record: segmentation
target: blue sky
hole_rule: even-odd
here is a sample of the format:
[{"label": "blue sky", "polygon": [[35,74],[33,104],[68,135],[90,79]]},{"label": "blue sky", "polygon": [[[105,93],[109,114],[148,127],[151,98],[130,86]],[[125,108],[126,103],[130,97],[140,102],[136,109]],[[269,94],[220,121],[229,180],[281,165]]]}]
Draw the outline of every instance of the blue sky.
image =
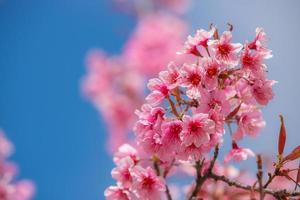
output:
[{"label": "blue sky", "polygon": [[[104,144],[106,140],[104,124],[95,109],[82,97],[79,87],[81,77],[85,74],[84,63],[84,57],[89,48],[100,47],[112,54],[117,54],[120,50],[135,22],[132,18],[112,10],[109,0],[1,0],[0,5],[0,125],[7,133],[16,146],[16,152],[12,159],[20,165],[21,171],[20,177],[27,177],[33,179],[37,185],[38,192],[35,200],[96,200],[103,199],[103,191],[107,185],[111,184],[110,171],[113,166],[110,158],[106,153]],[[212,21],[222,29],[228,21],[235,25],[235,41],[253,38],[255,26],[264,26],[270,38],[270,45],[274,52],[274,58],[268,62],[270,73],[270,77],[279,81],[275,88],[276,96],[274,100],[264,112],[268,126],[258,140],[248,140],[244,144],[248,146],[253,145],[256,152],[266,151],[270,153],[275,152],[277,134],[279,125],[278,114],[282,113],[286,116],[288,129],[288,149],[298,145],[300,140],[300,135],[297,131],[300,117],[299,101],[300,97],[299,80],[299,50],[300,42],[299,38],[300,26],[298,19],[300,18],[299,1],[261,0],[244,1],[226,0],[197,1],[186,18],[192,24],[191,31],[198,27],[207,27]]]}]

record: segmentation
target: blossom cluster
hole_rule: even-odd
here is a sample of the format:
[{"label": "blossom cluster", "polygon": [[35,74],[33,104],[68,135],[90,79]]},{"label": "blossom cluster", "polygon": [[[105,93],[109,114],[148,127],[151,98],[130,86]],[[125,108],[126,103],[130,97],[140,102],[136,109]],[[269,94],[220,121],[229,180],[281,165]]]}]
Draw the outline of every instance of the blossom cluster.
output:
[{"label": "blossom cluster", "polygon": [[14,180],[17,172],[17,168],[15,164],[10,162],[6,160],[11,154],[13,151],[13,145],[7,139],[2,131],[0,129],[0,199],[3,200],[31,200],[34,192],[34,187],[31,181],[26,180],[16,181]]},{"label": "blossom cluster", "polygon": [[125,144],[120,147],[118,152],[115,154],[114,159],[116,166],[111,172],[112,176],[117,182],[117,186],[111,186],[105,190],[105,195],[107,200],[117,200],[115,199],[124,200],[142,199],[149,200],[160,199],[161,193],[166,190],[165,186],[165,182],[161,176],[157,176],[156,172],[149,166],[145,167],[141,164],[142,160],[139,158],[138,153],[136,149],[129,145]]},{"label": "blossom cluster", "polygon": [[[115,155],[114,159],[116,166],[112,171],[112,176],[117,182],[117,186],[110,186],[105,192],[106,199],[122,199],[126,200],[135,199],[165,199],[162,193],[166,193],[167,199],[171,199],[171,192],[166,183],[165,178],[171,174],[184,173],[195,175],[194,164],[197,170],[201,169],[200,174],[213,173],[222,176],[227,176],[235,180],[253,184],[256,180],[227,165],[215,164],[215,158],[210,158],[209,154],[212,149],[217,147],[223,143],[226,124],[231,137],[232,148],[223,159],[226,164],[231,160],[240,161],[255,155],[251,149],[238,147],[238,142],[247,136],[256,137],[265,126],[262,114],[261,108],[269,103],[274,95],[272,87],[276,81],[267,79],[267,68],[263,61],[272,57],[271,51],[266,47],[266,35],[262,28],[257,28],[255,37],[252,41],[241,44],[232,42],[232,27],[219,36],[218,30],[213,25],[209,31],[199,29],[194,36],[189,36],[182,51],[177,54],[193,56],[194,61],[181,63],[171,62],[166,69],[159,72],[158,78],[150,79],[147,86],[151,93],[146,96],[146,103],[142,105],[140,110],[136,111],[138,119],[134,127],[136,138],[135,148],[127,144],[121,146]],[[199,191],[195,183],[190,185],[185,192],[189,196],[195,189],[197,197],[207,199],[223,198],[234,199],[249,199],[249,191],[230,187],[226,183],[208,179],[205,185]],[[141,179],[141,170],[144,175]],[[251,195],[257,196],[257,192]]]},{"label": "blossom cluster", "polygon": [[256,136],[265,125],[260,107],[267,105],[274,95],[272,88],[275,81],[267,79],[267,68],[263,61],[272,56],[270,51],[266,46],[266,33],[260,28],[256,28],[256,35],[253,41],[242,44],[232,42],[232,30],[226,31],[219,37],[216,27],[211,27],[210,31],[198,30],[194,36],[189,36],[184,48],[179,54],[191,54],[195,56],[196,62],[192,64],[186,63],[179,65],[173,63],[169,64],[166,70],[160,72],[158,78],[150,79],[148,86],[150,93],[146,98],[146,102],[137,113],[139,119],[134,128],[138,145],[149,155],[154,155],[167,162],[174,159],[198,161],[215,146],[222,143],[225,125],[227,124],[231,130],[231,124],[236,124],[238,128],[232,133],[232,149],[225,159],[245,160],[249,156],[255,155],[251,150],[238,147],[237,142],[247,136]]},{"label": "blossom cluster", "polygon": [[[118,56],[110,57],[101,51],[97,50],[93,50],[88,54],[87,59],[88,72],[83,83],[83,91],[101,113],[108,125],[109,139],[109,147],[112,152],[124,142],[128,142],[128,134],[132,133],[132,127],[136,118],[133,111],[138,108],[143,102],[146,79],[151,76],[153,76],[163,69],[164,66],[171,60],[175,60],[181,64],[183,58],[176,55],[175,49],[180,49],[181,45],[184,40],[186,29],[185,23],[181,20],[170,15],[160,13],[145,15],[140,19],[136,28],[133,32],[124,46],[123,52]],[[160,34],[155,33],[159,30]],[[168,26],[172,23],[172,27]]]}]

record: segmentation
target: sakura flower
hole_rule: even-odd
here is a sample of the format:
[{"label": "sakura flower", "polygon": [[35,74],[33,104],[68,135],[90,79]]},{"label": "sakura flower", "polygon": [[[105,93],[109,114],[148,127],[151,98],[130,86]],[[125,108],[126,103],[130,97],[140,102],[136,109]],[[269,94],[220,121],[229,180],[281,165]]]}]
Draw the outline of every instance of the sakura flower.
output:
[{"label": "sakura flower", "polygon": [[210,42],[209,44],[211,48],[214,53],[217,60],[222,64],[228,65],[232,67],[236,66],[238,64],[238,60],[239,60],[237,53],[238,54],[242,48],[242,45],[239,43],[231,43],[232,35],[233,34],[229,31],[225,31],[222,35],[220,39],[221,40],[215,40]]},{"label": "sakura flower", "polygon": [[272,80],[267,80],[257,79],[259,80],[255,80],[253,85],[252,88],[252,93],[258,103],[262,105],[267,105],[270,100],[273,99],[274,95],[274,93],[272,89],[272,86],[277,82]]},{"label": "sakura flower", "polygon": [[200,104],[197,110],[197,112],[208,113],[210,113],[211,110],[216,110],[218,111],[225,116],[226,115],[230,112],[230,105],[228,100],[227,99],[225,92],[221,90],[205,91],[204,89],[201,94],[201,99]]},{"label": "sakura flower", "polygon": [[218,85],[218,77],[221,71],[222,67],[216,60],[210,59],[204,59],[203,62],[203,66],[205,70],[204,77],[204,82],[207,89],[211,90],[215,89]]},{"label": "sakura flower", "polygon": [[243,112],[242,113],[239,118],[238,122],[238,126],[237,130],[233,136],[233,137],[235,140],[239,140],[243,138],[244,135],[255,136],[265,127],[265,121],[263,120],[261,111],[254,109],[250,109],[250,110]]},{"label": "sakura flower", "polygon": [[136,164],[139,160],[138,153],[136,149],[130,145],[128,144],[123,144],[123,145],[119,147],[117,152],[114,155],[114,161],[116,164],[120,164],[118,163],[125,158],[126,159],[127,157],[131,158],[132,161]]},{"label": "sakura flower", "polygon": [[199,160],[204,157],[203,156],[204,153],[202,149],[196,146],[195,145],[193,142],[192,144],[187,146],[183,144],[182,145],[180,148],[180,150],[177,156],[179,160],[190,160],[188,159],[195,160]]},{"label": "sakura flower", "polygon": [[156,200],[161,199],[162,194],[165,190],[165,184],[164,180],[160,177],[157,176],[154,171],[150,166],[145,169],[139,166],[138,166],[133,169],[134,182],[132,187],[135,192],[136,193],[138,198],[148,200]]},{"label": "sakura flower", "polygon": [[10,141],[8,141],[4,134],[2,130],[0,128],[0,159],[3,159],[11,155],[11,154],[13,150],[13,146]]},{"label": "sakura flower", "polygon": [[234,160],[238,162],[242,160],[246,160],[248,157],[249,156],[254,157],[255,155],[252,150],[251,150],[247,148],[242,148],[238,147],[238,145],[234,142],[233,141],[232,148],[229,153],[225,156],[224,161],[226,163],[227,163],[231,160]]},{"label": "sakura flower", "polygon": [[179,120],[171,120],[173,121],[163,123],[162,126],[162,132],[163,136],[162,138],[162,142],[166,147],[169,151],[176,150],[177,147],[177,150],[179,145],[181,144],[180,135],[183,129],[183,122]]},{"label": "sakura flower", "polygon": [[203,74],[203,68],[198,65],[187,65],[187,64],[182,67],[182,72],[181,86],[186,87],[187,87],[187,96],[193,99],[196,99],[200,97],[200,90],[202,86],[201,85]]},{"label": "sakura flower", "polygon": [[156,120],[162,119],[165,113],[165,109],[161,107],[154,107],[154,109],[151,105],[147,104],[144,104],[141,109],[141,111],[137,110],[136,113],[139,117],[139,119],[136,123],[134,127],[134,131],[137,136],[139,136],[146,132],[147,131],[153,128],[154,124],[158,121]]},{"label": "sakura flower", "polygon": [[200,147],[200,145],[210,141],[210,134],[213,134],[215,130],[215,126],[214,122],[210,119],[209,119],[207,114],[200,113],[192,116],[184,115],[183,118],[184,125],[183,126],[183,130],[180,136],[183,143],[186,146],[193,144],[197,147]]},{"label": "sakura flower", "polygon": [[178,68],[175,64],[176,63],[170,62],[168,66],[166,71],[161,71],[159,74],[159,78],[167,85],[168,89],[173,89],[178,86],[178,81],[180,77],[179,69]]},{"label": "sakura flower", "polygon": [[[125,46],[123,55],[126,60],[133,70],[137,71],[144,76],[149,77],[155,75],[160,71],[172,60],[176,60],[180,63],[183,58],[178,56],[175,54],[176,49],[180,49],[181,45],[184,41],[186,30],[186,25],[183,21],[178,18],[166,14],[160,13],[154,13],[143,16],[140,20],[134,32]],[[156,33],[159,29],[159,34]]]},{"label": "sakura flower", "polygon": [[266,44],[265,44],[267,39],[266,34],[263,29],[263,28],[258,27],[257,29],[256,27],[256,36],[253,42],[251,42],[248,46],[249,48],[257,51],[262,55],[264,59],[268,59],[272,57],[272,51],[270,49],[266,48]]},{"label": "sakura flower", "polygon": [[106,198],[106,200],[136,200],[138,199],[132,192],[127,189],[124,188],[120,186],[110,186],[105,190],[104,195]]},{"label": "sakura flower", "polygon": [[251,51],[246,47],[245,51],[242,53],[241,58],[241,64],[243,69],[247,69],[251,71],[251,72],[257,76],[262,77],[264,77],[265,66],[262,64],[263,60],[263,55],[262,55],[255,51]]},{"label": "sakura flower", "polygon": [[[196,56],[202,56],[198,48],[202,47],[207,48],[208,46],[208,41],[213,35],[215,31],[215,28],[213,28],[209,31],[206,31],[202,29],[198,30],[194,36],[195,37],[189,36],[188,37],[186,43],[185,41],[184,49],[182,52],[182,53],[195,55]],[[181,54],[181,52],[178,53]]]},{"label": "sakura flower", "polygon": [[153,78],[155,79],[150,79],[148,85],[147,84],[148,88],[152,91],[146,98],[146,101],[152,105],[157,105],[164,100],[167,96],[169,92],[168,86],[161,80],[157,78]]},{"label": "sakura flower", "polygon": [[118,181],[119,184],[126,188],[128,188],[131,186],[132,182],[132,178],[130,170],[134,165],[134,164],[133,160],[129,157],[126,158],[124,158],[119,164],[118,162],[118,166],[112,170],[111,174],[114,179]]}]

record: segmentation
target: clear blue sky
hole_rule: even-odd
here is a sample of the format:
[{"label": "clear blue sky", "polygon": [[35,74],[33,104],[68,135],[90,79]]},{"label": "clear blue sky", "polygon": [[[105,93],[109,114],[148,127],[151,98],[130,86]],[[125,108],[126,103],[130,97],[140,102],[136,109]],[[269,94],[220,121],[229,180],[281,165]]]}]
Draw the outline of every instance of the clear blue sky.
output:
[{"label": "clear blue sky", "polygon": [[[84,57],[88,49],[92,47],[101,47],[110,53],[118,53],[134,24],[134,20],[125,15],[112,10],[108,0],[0,0],[0,126],[7,132],[8,136],[16,145],[16,152],[12,158],[21,166],[21,177],[27,177],[36,181],[38,192],[35,200],[96,200],[103,199],[103,190],[111,183],[110,172],[112,165],[111,158],[105,153],[105,127],[98,114],[90,104],[82,98],[79,88],[80,79],[84,73]],[[274,52],[274,58],[268,62],[270,69],[270,76],[280,82],[276,87],[276,98],[265,111],[265,115],[268,126],[258,140],[254,140],[244,145],[254,145],[255,152],[264,151],[271,153],[275,151],[278,125],[278,113],[286,114],[289,136],[287,142],[290,149],[298,144],[300,140],[299,125],[300,114],[299,103],[300,96],[299,75],[300,42],[299,38],[300,26],[300,2],[296,0],[283,1],[277,0],[254,0],[250,1],[222,0],[197,1],[187,18],[193,24],[193,28],[204,27],[213,22],[223,29],[228,21],[235,25],[236,40],[242,40],[253,37],[255,26],[264,26],[271,39],[270,45]]]}]

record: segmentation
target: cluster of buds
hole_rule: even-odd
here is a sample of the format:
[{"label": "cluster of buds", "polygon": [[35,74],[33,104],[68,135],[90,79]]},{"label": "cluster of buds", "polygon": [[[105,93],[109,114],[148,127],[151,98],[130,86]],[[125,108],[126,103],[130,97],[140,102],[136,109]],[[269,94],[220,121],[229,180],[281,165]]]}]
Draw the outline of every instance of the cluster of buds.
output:
[{"label": "cluster of buds", "polygon": [[[127,42],[121,55],[114,57],[108,57],[102,52],[98,50],[94,50],[89,53],[87,58],[88,74],[84,79],[83,88],[84,92],[100,112],[108,125],[109,139],[109,147],[110,151],[114,151],[123,143],[128,141],[128,135],[132,134],[132,127],[137,118],[134,114],[134,110],[140,107],[143,101],[146,82],[149,76],[153,76],[160,71],[168,64],[169,60],[173,60],[178,57],[177,61],[181,63],[183,58],[176,56],[174,49],[180,48],[185,36],[186,30],[185,23],[179,19],[166,14],[156,13],[143,16]],[[159,35],[156,34],[157,30],[161,31]],[[172,27],[168,26],[172,23]]]},{"label": "cluster of buds", "polygon": [[[194,62],[187,62],[180,64],[170,63],[165,70],[159,72],[158,78],[149,79],[148,86],[150,93],[146,98],[146,103],[136,112],[138,119],[134,127],[136,138],[135,148],[127,144],[122,145],[115,155],[114,159],[116,166],[112,171],[112,177],[117,181],[117,185],[106,188],[105,195],[107,199],[120,199],[124,200],[141,199],[151,200],[162,199],[171,200],[175,196],[166,179],[171,176],[182,172],[196,176],[196,180],[185,191],[188,200],[199,199],[286,199],[290,197],[299,197],[300,193],[295,190],[290,193],[287,189],[291,182],[299,186],[300,177],[299,168],[289,169],[286,164],[299,158],[300,152],[298,147],[286,156],[282,156],[286,139],[283,117],[278,146],[278,161],[274,164],[275,168],[274,173],[269,173],[269,178],[264,182],[261,156],[257,154],[257,164],[258,168],[257,179],[226,164],[231,160],[240,161],[255,155],[251,149],[238,147],[238,142],[248,136],[254,137],[258,135],[265,125],[262,115],[261,108],[267,105],[274,95],[272,87],[276,81],[267,79],[267,68],[263,61],[272,57],[271,51],[266,47],[266,35],[262,28],[257,28],[255,37],[252,41],[241,44],[232,42],[232,25],[220,37],[217,29],[211,25],[210,31],[198,30],[194,36],[189,36],[184,48],[179,54],[190,55],[194,57]],[[223,144],[226,125],[231,139],[232,148],[224,157],[221,162],[217,160],[219,148]],[[298,172],[297,179],[291,178],[291,173]],[[212,149],[214,149],[213,157],[209,156]]]},{"label": "cluster of buds", "polygon": [[6,159],[10,156],[13,151],[13,145],[7,139],[2,131],[0,129],[0,199],[3,200],[31,200],[34,192],[34,187],[32,183],[30,181],[26,180],[16,181],[14,180],[17,172],[17,168],[15,164],[7,161]]}]

